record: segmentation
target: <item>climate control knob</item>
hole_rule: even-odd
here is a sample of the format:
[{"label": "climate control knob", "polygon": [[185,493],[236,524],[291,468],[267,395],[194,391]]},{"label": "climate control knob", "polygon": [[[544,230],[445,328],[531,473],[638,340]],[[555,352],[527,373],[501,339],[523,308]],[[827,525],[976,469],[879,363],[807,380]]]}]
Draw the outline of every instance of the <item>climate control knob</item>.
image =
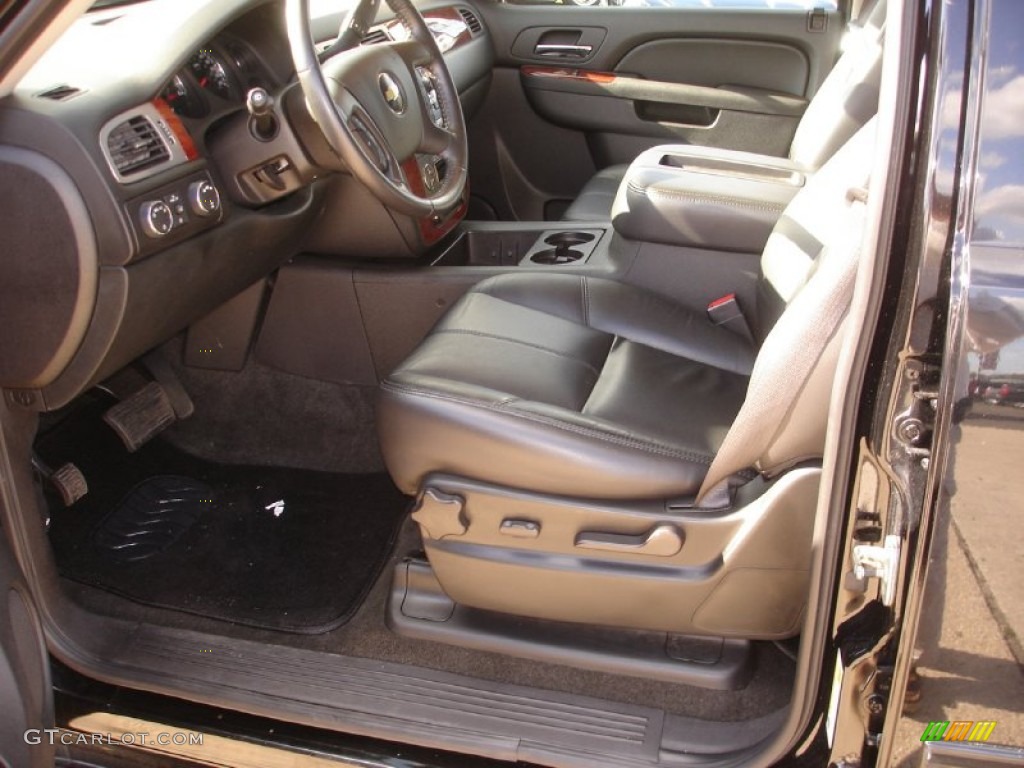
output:
[{"label": "climate control knob", "polygon": [[169,205],[161,200],[146,201],[140,206],[139,213],[140,224],[145,234],[151,238],[161,238],[170,233],[174,226],[174,215]]},{"label": "climate control knob", "polygon": [[191,183],[188,189],[188,197],[189,205],[193,213],[202,217],[213,216],[220,208],[220,196],[217,187],[207,179]]}]

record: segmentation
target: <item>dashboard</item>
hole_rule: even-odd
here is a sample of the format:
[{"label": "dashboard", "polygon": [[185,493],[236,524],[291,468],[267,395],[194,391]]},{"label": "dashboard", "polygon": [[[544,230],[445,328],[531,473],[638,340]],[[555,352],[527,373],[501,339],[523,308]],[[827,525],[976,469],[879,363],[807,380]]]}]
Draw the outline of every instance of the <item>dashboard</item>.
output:
[{"label": "dashboard", "polygon": [[[150,0],[86,14],[53,46],[0,105],[0,173],[18,182],[0,189],[0,225],[10,257],[0,263],[0,302],[20,323],[0,336],[0,386],[20,405],[37,411],[57,408],[265,276],[300,251],[307,234],[332,223],[322,215],[340,178],[296,84],[284,23],[284,0]],[[493,55],[489,35],[466,0],[424,0],[418,4],[433,33],[467,109],[487,92]],[[259,88],[277,111],[274,130],[255,131],[246,96]],[[367,32],[363,46],[401,40],[405,28],[392,18],[382,18]],[[327,46],[340,26],[341,12],[312,18],[313,38]],[[358,232],[360,222],[349,217],[338,237],[367,243],[376,233]]]}]

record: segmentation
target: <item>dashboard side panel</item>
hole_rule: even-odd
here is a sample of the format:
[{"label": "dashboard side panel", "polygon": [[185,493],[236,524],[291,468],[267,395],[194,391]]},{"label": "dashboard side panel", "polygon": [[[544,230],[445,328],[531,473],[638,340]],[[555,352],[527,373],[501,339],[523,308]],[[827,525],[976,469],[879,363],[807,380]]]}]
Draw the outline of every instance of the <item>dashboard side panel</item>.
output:
[{"label": "dashboard side panel", "polygon": [[94,307],[97,272],[96,245],[85,204],[70,177],[56,164],[36,152],[0,146],[0,173],[6,182],[0,189],[0,225],[7,251],[0,268],[0,384],[10,387],[39,387],[50,383],[69,361],[84,337]]},{"label": "dashboard side panel", "polygon": [[91,384],[101,380],[169,338],[277,268],[293,254],[301,234],[321,210],[322,194],[318,185],[272,207],[274,212],[240,214],[204,237],[191,239],[158,255],[131,265],[100,270],[98,310],[81,348],[61,375],[41,392],[20,390],[15,397],[26,406],[47,411],[63,406]]}]

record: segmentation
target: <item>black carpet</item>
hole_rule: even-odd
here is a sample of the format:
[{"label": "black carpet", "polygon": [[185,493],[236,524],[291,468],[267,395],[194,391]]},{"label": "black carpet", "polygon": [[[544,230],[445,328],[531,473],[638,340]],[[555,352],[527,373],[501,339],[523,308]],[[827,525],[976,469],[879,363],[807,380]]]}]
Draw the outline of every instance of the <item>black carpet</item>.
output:
[{"label": "black carpet", "polygon": [[35,448],[51,468],[72,460],[85,473],[90,493],[69,509],[52,499],[50,536],[60,572],[66,577],[143,603],[261,628],[301,633],[320,633],[340,626],[355,613],[387,560],[408,503],[385,474],[351,475],[290,469],[217,464],[190,456],[158,438],[131,455],[99,416],[112,402],[93,401],[71,412],[41,435]]}]

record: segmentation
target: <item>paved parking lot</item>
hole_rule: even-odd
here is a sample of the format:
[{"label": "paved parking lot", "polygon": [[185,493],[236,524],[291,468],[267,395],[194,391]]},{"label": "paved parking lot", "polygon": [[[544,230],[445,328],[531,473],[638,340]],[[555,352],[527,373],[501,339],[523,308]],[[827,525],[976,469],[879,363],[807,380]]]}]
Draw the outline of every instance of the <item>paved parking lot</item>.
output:
[{"label": "paved parking lot", "polygon": [[[1019,643],[1024,636],[1024,532],[1024,498],[1013,489],[1024,487],[1024,468],[1020,451],[1024,421],[993,426],[972,419],[964,424],[959,455],[957,492],[952,501],[953,526],[949,532],[945,606],[937,645],[920,636],[918,644],[927,647],[920,666],[923,696],[919,710],[901,723],[893,765],[907,768],[920,760],[920,737],[929,720],[994,720],[998,723],[989,741],[1024,747],[1024,666]],[[925,609],[934,609],[937,593],[925,597]]]}]

